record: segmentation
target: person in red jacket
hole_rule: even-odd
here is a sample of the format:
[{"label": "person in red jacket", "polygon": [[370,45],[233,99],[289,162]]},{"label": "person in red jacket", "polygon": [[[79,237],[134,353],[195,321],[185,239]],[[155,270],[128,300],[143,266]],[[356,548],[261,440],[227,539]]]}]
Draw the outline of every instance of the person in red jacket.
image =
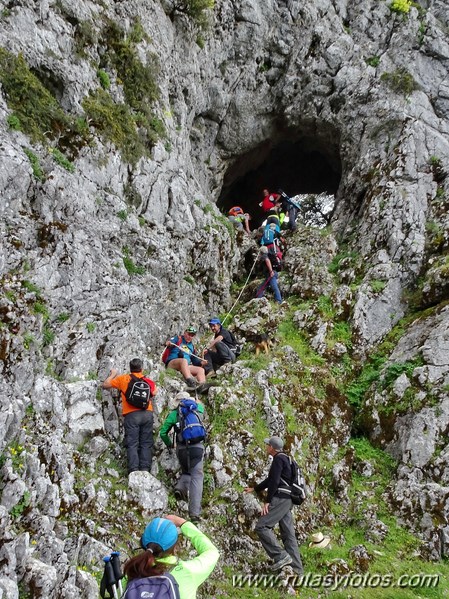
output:
[{"label": "person in red jacket", "polygon": [[127,458],[128,474],[135,471],[151,471],[153,440],[153,407],[151,399],[145,409],[136,407],[127,401],[126,395],[130,384],[137,379],[142,379],[147,383],[146,388],[149,392],[152,399],[157,393],[156,384],[150,379],[144,377],[142,359],[135,358],[130,361],[130,374],[118,375],[117,369],[111,369],[110,374],[101,386],[105,389],[119,389],[121,393],[122,407],[122,414],[124,418],[125,444],[127,451]]},{"label": "person in red jacket", "polygon": [[277,214],[279,208],[281,204],[281,196],[276,193],[270,193],[268,189],[264,189],[263,192],[264,197],[262,202],[259,204],[266,215],[273,214]]}]

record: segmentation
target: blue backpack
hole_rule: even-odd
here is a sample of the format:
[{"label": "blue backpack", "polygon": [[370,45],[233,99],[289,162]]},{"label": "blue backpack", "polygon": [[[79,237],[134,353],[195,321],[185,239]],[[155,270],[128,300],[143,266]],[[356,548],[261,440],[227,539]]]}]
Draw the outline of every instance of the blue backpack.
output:
[{"label": "blue backpack", "polygon": [[263,245],[268,246],[276,243],[280,236],[280,231],[277,225],[275,229],[270,226],[270,224],[267,224],[264,229],[264,232],[260,243]]},{"label": "blue backpack", "polygon": [[206,436],[206,431],[204,427],[199,413],[198,412],[198,406],[197,402],[191,399],[187,399],[180,401],[178,408],[178,418],[176,426],[177,440],[178,444],[187,445],[198,443],[205,440]]},{"label": "blue backpack", "polygon": [[137,579],[134,579],[129,582],[123,595],[122,594],[122,599],[141,599],[145,598],[158,599],[180,599],[179,588],[178,584],[174,578],[170,573],[167,572],[160,575]]}]

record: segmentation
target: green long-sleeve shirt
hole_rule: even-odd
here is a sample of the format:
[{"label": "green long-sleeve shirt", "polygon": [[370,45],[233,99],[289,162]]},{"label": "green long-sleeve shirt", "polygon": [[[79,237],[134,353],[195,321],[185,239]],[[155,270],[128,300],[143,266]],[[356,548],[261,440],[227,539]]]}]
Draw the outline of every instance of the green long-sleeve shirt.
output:
[{"label": "green long-sleeve shirt", "polygon": [[185,522],[181,527],[182,534],[191,541],[198,554],[195,558],[186,561],[178,559],[174,556],[169,556],[158,561],[168,565],[177,564],[170,572],[178,583],[180,594],[180,599],[196,599],[196,592],[199,586],[207,579],[214,569],[219,557],[219,551],[206,535],[199,530],[192,522]]},{"label": "green long-sleeve shirt", "polygon": [[[178,410],[176,409],[170,412],[161,427],[159,434],[162,440],[169,449],[173,446],[172,440],[169,435],[172,428],[176,426],[178,419]],[[198,412],[202,414],[204,413],[204,405],[198,402]]]}]

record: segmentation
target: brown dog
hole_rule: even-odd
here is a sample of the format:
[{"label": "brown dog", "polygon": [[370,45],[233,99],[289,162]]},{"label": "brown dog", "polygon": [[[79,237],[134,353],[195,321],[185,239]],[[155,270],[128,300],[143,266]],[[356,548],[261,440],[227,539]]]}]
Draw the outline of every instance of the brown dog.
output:
[{"label": "brown dog", "polygon": [[267,354],[268,354],[273,344],[272,342],[265,333],[254,336],[253,342],[256,350],[256,355],[257,357],[262,350]]}]

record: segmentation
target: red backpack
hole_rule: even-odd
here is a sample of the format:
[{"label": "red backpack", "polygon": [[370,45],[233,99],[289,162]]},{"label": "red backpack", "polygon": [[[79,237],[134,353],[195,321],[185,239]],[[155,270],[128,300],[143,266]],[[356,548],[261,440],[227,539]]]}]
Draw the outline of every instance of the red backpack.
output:
[{"label": "red backpack", "polygon": [[[167,364],[168,358],[173,346],[169,345],[170,346],[167,346],[162,354],[161,359],[164,364]],[[182,337],[178,336],[177,338],[176,345],[180,346],[182,341]]]}]

